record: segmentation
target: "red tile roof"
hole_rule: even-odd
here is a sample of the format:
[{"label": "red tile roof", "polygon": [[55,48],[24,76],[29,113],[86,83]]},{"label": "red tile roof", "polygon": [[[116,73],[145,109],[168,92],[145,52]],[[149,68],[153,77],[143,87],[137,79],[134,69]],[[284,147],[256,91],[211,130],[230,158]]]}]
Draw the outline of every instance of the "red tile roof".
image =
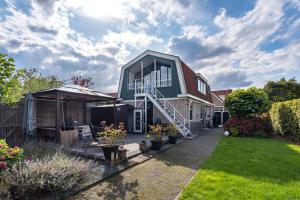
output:
[{"label": "red tile roof", "polygon": [[187,91],[187,93],[202,99],[212,103],[213,102],[212,99],[210,91],[210,86],[206,83],[206,88],[207,94],[205,95],[202,93],[198,91],[197,79],[199,78],[205,82],[207,81],[204,80],[200,77],[199,76],[197,77],[196,73],[188,66],[182,61],[181,62],[181,63],[184,79]]}]

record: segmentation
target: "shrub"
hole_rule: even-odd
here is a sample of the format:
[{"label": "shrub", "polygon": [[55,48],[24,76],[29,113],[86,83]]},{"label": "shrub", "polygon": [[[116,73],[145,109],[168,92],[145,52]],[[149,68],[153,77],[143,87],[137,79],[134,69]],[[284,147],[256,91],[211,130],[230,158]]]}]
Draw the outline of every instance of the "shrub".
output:
[{"label": "shrub", "polygon": [[272,128],[270,120],[268,115],[266,114],[261,114],[263,115],[257,117],[243,118],[229,118],[225,124],[224,125],[224,129],[228,131],[229,131],[232,136],[243,136],[247,137],[250,136],[261,137],[265,137],[269,136],[272,132]]},{"label": "shrub", "polygon": [[10,148],[9,146],[4,139],[1,139],[0,142],[0,172],[4,170],[9,167],[12,167],[14,163],[21,160],[23,157],[23,149],[20,148],[15,146],[16,147]]},{"label": "shrub", "polygon": [[268,110],[269,106],[269,102],[268,98],[267,93],[262,90],[263,89],[258,89],[254,87],[250,87],[252,88],[246,89],[248,90],[240,89],[234,91],[226,97],[225,102],[225,106],[229,111],[231,115],[231,116],[241,118],[249,117],[266,112]]},{"label": "shrub", "polygon": [[269,112],[273,127],[276,133],[281,135],[284,136],[288,136],[299,140],[300,138],[300,99],[294,99],[296,100],[292,100],[283,102],[278,102],[273,104]]},{"label": "shrub", "polygon": [[91,166],[91,162],[84,161],[77,158],[68,156],[60,152],[58,152],[52,156],[46,157],[42,159],[30,160],[25,160],[22,164],[21,162],[16,164],[10,170],[4,171],[10,185],[10,189],[11,193],[14,198],[22,198],[49,192],[63,191],[71,189],[83,180],[89,171]]}]

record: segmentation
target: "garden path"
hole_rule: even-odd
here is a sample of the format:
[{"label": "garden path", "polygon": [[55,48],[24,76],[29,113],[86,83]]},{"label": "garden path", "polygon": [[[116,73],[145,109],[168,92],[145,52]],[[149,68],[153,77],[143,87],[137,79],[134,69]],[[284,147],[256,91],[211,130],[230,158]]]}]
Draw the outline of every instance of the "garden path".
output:
[{"label": "garden path", "polygon": [[139,165],[133,167],[127,170],[109,178],[86,191],[85,191],[69,199],[142,199],[144,200],[149,199],[153,200],[166,199],[174,199],[193,176],[195,172],[210,155],[218,143],[223,133],[223,129],[219,128],[217,129],[213,129],[192,140],[188,140],[172,147],[161,153],[156,155],[151,159]]}]

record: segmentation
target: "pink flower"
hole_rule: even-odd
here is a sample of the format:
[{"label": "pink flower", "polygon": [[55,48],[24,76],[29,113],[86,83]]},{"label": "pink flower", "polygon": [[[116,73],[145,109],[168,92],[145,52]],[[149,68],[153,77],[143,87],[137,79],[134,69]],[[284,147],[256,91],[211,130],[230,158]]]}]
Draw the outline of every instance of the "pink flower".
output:
[{"label": "pink flower", "polygon": [[2,143],[1,145],[0,143],[0,150],[3,146]]},{"label": "pink flower", "polygon": [[5,156],[1,156],[0,159],[0,161],[5,161],[6,159],[6,157]]}]

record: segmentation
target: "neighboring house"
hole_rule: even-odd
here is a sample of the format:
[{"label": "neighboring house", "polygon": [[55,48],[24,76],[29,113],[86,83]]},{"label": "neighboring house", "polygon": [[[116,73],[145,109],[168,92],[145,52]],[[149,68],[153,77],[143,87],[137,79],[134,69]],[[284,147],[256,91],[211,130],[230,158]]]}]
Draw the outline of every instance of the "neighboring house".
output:
[{"label": "neighboring house", "polygon": [[177,56],[147,50],[143,53],[126,64],[122,67],[121,72],[117,96],[120,103],[134,105],[133,113],[128,113],[127,117],[133,117],[133,123],[132,132],[147,132],[147,126],[157,122],[166,123],[175,123],[179,129],[180,133],[185,136],[190,135],[193,130],[212,126],[213,108],[214,107],[208,82],[200,73],[196,73],[190,68]]},{"label": "neighboring house", "polygon": [[232,89],[227,89],[229,90],[221,90],[211,91],[212,97],[213,102],[215,106],[214,109],[214,125],[217,126],[222,125],[226,122],[229,117],[229,114],[224,105],[225,98],[232,92]]}]

